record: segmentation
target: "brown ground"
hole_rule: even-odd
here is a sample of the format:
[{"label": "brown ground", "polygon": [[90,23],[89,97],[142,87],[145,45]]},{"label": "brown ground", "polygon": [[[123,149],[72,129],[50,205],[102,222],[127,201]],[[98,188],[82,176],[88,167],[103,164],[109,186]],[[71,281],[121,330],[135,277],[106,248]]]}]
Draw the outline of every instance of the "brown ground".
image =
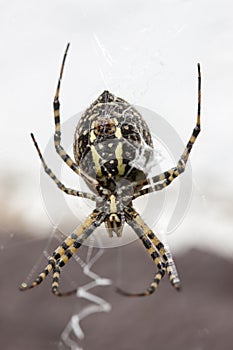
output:
[{"label": "brown ground", "polygon": [[[101,349],[122,350],[154,349],[165,350],[233,350],[233,262],[217,257],[212,254],[198,251],[192,251],[182,256],[175,257],[183,283],[183,290],[178,293],[169,285],[168,280],[162,282],[159,289],[152,297],[142,298],[126,298],[115,293],[114,287],[99,287],[92,290],[112,304],[112,311],[108,313],[98,313],[86,318],[82,323],[86,335],[82,345],[85,350],[97,350]],[[18,285],[23,281],[34,264],[41,256],[43,250],[46,245],[46,241],[38,241],[20,238],[4,239],[0,236],[4,242],[4,247],[0,254],[0,269],[1,279],[0,298],[1,302],[0,325],[0,350],[46,350],[65,349],[62,345],[59,348],[60,336],[71,316],[87,304],[74,296],[66,298],[56,298],[50,292],[51,277],[36,289],[25,292],[18,292]],[[102,276],[112,278],[118,285],[132,291],[143,291],[153,277],[153,264],[147,256],[143,248],[137,242],[127,246],[115,249],[108,249],[92,269]],[[74,262],[63,269],[63,288],[71,286],[71,280],[81,285],[90,280],[83,276],[79,266]],[[85,250],[80,253],[84,256]]]}]

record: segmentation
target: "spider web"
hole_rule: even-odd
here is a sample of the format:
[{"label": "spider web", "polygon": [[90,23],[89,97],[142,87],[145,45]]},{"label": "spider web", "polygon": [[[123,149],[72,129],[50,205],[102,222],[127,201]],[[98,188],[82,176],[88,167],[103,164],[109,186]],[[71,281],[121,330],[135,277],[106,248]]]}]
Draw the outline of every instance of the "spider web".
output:
[{"label": "spider web", "polygon": [[101,298],[94,294],[89,292],[92,289],[97,286],[108,286],[112,284],[111,280],[106,278],[102,277],[91,270],[93,266],[102,256],[104,252],[104,248],[100,248],[94,255],[93,252],[93,245],[88,247],[87,257],[85,262],[80,260],[80,258],[76,256],[74,258],[81,266],[84,274],[92,279],[92,281],[82,286],[77,288],[77,292],[76,295],[78,299],[84,299],[91,302],[91,304],[89,304],[82,309],[78,313],[71,316],[71,318],[61,334],[61,340],[60,347],[63,344],[68,348],[72,350],[83,350],[83,348],[79,343],[84,339],[85,335],[80,323],[83,319],[92,314],[102,312],[111,312],[111,304],[102,298]]},{"label": "spider web", "polygon": [[[81,343],[85,336],[85,331],[81,325],[81,321],[87,317],[95,313],[106,312],[110,312],[112,307],[109,302],[91,292],[92,289],[99,286],[104,287],[110,286],[113,282],[109,279],[101,276],[93,271],[92,269],[96,262],[104,255],[104,248],[102,248],[101,239],[100,237],[93,237],[90,241],[85,258],[82,258],[77,254],[73,256],[73,260],[80,265],[82,272],[85,276],[89,277],[90,281],[87,283],[77,288],[76,296],[78,305],[80,303],[80,299],[90,302],[82,308],[78,312],[73,314],[61,334],[59,343],[58,344],[58,349],[84,350]],[[51,249],[52,242],[55,238],[59,243],[65,239],[65,235],[58,230],[59,223],[53,227],[50,237],[42,253],[33,266],[27,275],[26,280],[28,282],[35,276],[38,270],[38,267],[45,256],[47,260],[50,255],[49,253]],[[5,241],[5,245],[1,244],[1,250],[8,244]],[[63,216],[60,219],[61,222],[63,220]],[[69,283],[73,284],[70,280]]]}]

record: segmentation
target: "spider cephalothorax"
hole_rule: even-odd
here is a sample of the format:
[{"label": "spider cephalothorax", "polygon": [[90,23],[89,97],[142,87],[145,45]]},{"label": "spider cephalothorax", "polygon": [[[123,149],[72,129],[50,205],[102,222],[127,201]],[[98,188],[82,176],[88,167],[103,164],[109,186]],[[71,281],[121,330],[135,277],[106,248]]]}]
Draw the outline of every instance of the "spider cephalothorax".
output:
[{"label": "spider cephalothorax", "polygon": [[68,43],[64,56],[57,88],[54,100],[54,115],[55,127],[54,142],[56,151],[65,163],[77,174],[83,177],[93,193],[88,193],[68,188],[61,182],[47,165],[41,153],[33,134],[31,135],[45,171],[57,185],[59,189],[70,195],[86,198],[96,203],[96,208],[86,219],[83,224],[64,240],[62,244],[57,248],[49,259],[47,265],[30,286],[23,282],[20,289],[25,290],[32,288],[40,284],[52,270],[53,272],[52,292],[58,296],[69,295],[76,292],[76,290],[64,293],[59,292],[59,281],[61,269],[93,231],[103,223],[104,223],[111,238],[115,233],[120,238],[125,223],[129,225],[141,240],[156,265],[157,269],[154,279],[150,286],[144,293],[129,293],[119,290],[123,295],[143,296],[152,294],[156,289],[160,281],[167,272],[171,283],[178,290],[180,286],[180,280],[171,253],[151,230],[136,211],[133,206],[133,201],[137,198],[148,193],[161,190],[167,186],[178,176],[184,172],[192,147],[200,131],[201,82],[200,67],[198,63],[198,108],[196,125],[190,138],[176,166],[158,175],[148,178],[149,167],[153,154],[153,144],[149,128],[142,116],[134,107],[124,100],[115,96],[108,91],[104,91],[90,106],[83,114],[77,125],[74,140],[74,162],[61,145],[60,112],[59,94],[64,65],[69,45]]},{"label": "spider cephalothorax", "polygon": [[112,237],[114,233],[119,237],[122,235],[123,225],[124,227],[125,219],[124,212],[122,203],[118,200],[117,199],[115,195],[111,194],[108,201],[106,203],[104,207],[107,214],[105,220],[105,226],[108,232],[110,237]]}]

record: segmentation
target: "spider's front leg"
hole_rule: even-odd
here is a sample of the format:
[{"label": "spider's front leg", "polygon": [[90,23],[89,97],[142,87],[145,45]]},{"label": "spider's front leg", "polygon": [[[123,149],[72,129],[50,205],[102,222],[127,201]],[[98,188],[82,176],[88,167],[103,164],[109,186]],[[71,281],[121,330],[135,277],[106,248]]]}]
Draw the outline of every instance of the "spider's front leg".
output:
[{"label": "spider's front leg", "polygon": [[106,214],[103,212],[95,209],[92,213],[78,229],[64,240],[64,242],[54,251],[53,255],[48,259],[48,263],[41,273],[38,276],[31,285],[26,284],[28,283],[23,282],[20,287],[21,292],[35,287],[42,283],[49,273],[53,270],[53,274],[52,291],[56,296],[64,296],[69,295],[75,293],[75,290],[70,292],[62,293],[59,290],[59,281],[61,269],[68,261],[72,256],[81,246],[84,240],[88,238],[99,225],[104,221]]},{"label": "spider's front leg", "polygon": [[142,219],[140,215],[132,208],[126,208],[126,221],[132,228],[141,240],[151,257],[155,263],[159,271],[155,275],[154,279],[147,291],[140,293],[129,293],[117,288],[117,291],[122,294],[128,296],[147,296],[152,294],[157,288],[161,280],[167,271],[171,283],[178,291],[180,287],[180,281],[171,253],[155,235],[145,223]]},{"label": "spider's front leg", "polygon": [[54,137],[54,143],[56,151],[58,154],[62,159],[68,166],[70,168],[77,174],[82,176],[83,177],[90,183],[95,186],[98,185],[97,181],[96,181],[79,169],[78,165],[76,163],[69,155],[65,150],[61,144],[61,135],[60,114],[60,103],[59,99],[61,82],[62,80],[65,63],[68,51],[70,44],[68,43],[64,54],[60,72],[57,86],[53,103],[54,115],[55,130]]},{"label": "spider's front leg", "polygon": [[184,172],[190,153],[195,142],[200,132],[201,128],[200,124],[201,102],[201,78],[200,65],[198,62],[198,101],[197,116],[196,125],[182,155],[181,156],[176,166],[166,171],[147,180],[142,189],[138,191],[138,192],[134,194],[133,199],[135,199],[141,196],[152,192],[161,190],[171,184],[174,179]]},{"label": "spider's front leg", "polygon": [[70,44],[68,43],[64,54],[59,77],[55,95],[53,103],[54,113],[55,130],[54,139],[54,143],[56,151],[62,159],[75,173],[79,174],[79,170],[77,165],[72,159],[66,152],[62,146],[61,143],[61,137],[60,116],[60,104],[59,97],[60,89],[63,73],[65,62]]}]

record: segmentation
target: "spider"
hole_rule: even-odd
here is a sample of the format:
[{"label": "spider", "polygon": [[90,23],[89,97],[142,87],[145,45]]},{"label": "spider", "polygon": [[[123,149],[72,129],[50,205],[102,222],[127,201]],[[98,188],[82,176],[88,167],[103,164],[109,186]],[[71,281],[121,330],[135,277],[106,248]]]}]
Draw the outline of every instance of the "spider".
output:
[{"label": "spider", "polygon": [[[61,269],[97,227],[104,223],[110,237],[115,234],[120,238],[125,222],[129,225],[140,239],[154,262],[157,268],[153,281],[145,291],[140,293],[130,293],[117,288],[119,293],[129,296],[144,296],[151,295],[157,288],[162,278],[167,274],[171,283],[175,289],[180,290],[180,279],[171,253],[147,225],[133,206],[133,200],[139,197],[155,191],[159,191],[171,184],[174,179],[184,172],[193,145],[200,131],[201,87],[201,79],[200,66],[198,62],[198,103],[196,124],[191,136],[176,166],[156,176],[149,178],[146,165],[153,154],[153,144],[149,128],[144,119],[136,109],[124,100],[115,96],[108,91],[104,91],[90,106],[83,114],[77,125],[75,133],[73,149],[75,161],[67,154],[61,144],[60,111],[59,93],[66,58],[69,47],[68,42],[63,58],[57,87],[53,103],[55,127],[54,142],[56,151],[65,163],[77,174],[83,178],[93,193],[88,193],[68,188],[61,182],[47,165],[43,157],[33,134],[31,136],[45,171],[55,183],[60,190],[70,195],[84,198],[96,202],[96,207],[81,225],[63,241],[48,259],[46,266],[31,285],[22,282],[20,290],[24,291],[35,287],[42,283],[49,273],[53,271],[52,293],[57,296],[65,296],[73,294],[76,290],[60,293],[59,284]],[[144,162],[143,167],[137,167],[135,159],[141,155]]]}]

